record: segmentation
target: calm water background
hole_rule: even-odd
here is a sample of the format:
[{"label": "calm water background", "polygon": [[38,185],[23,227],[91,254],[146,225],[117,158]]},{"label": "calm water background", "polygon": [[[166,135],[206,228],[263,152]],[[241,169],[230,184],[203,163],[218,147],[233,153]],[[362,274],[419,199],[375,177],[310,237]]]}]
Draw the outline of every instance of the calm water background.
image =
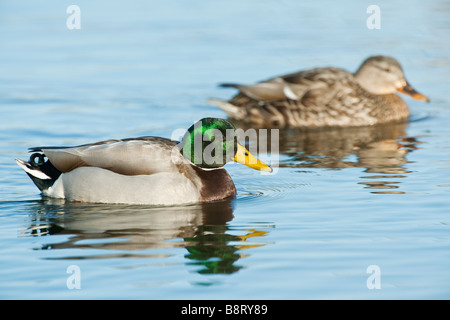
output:
[{"label": "calm water background", "polygon": [[[450,299],[450,113],[449,83],[450,69],[450,1],[220,1],[163,1],[23,1],[1,0],[0,11],[0,299],[90,299],[94,298],[165,299]],[[27,158],[27,147],[42,145],[73,145],[105,139],[146,135],[171,136],[174,129],[187,127],[203,116],[226,117],[222,111],[204,102],[209,97],[229,98],[235,92],[217,88],[218,82],[254,82],[279,74],[317,66],[334,65],[354,71],[363,59],[372,54],[392,55],[401,62],[410,83],[432,100],[428,104],[405,97],[413,112],[410,124],[374,128],[303,133],[295,130],[282,130],[277,174],[264,175],[240,165],[226,165],[239,191],[235,199],[208,205],[194,205],[166,208],[75,204],[43,200],[34,185],[15,163],[14,158]],[[81,30],[66,29],[67,7],[75,3],[81,8]],[[381,30],[368,30],[366,8],[373,3],[381,7]],[[66,283],[70,264],[81,269],[81,290],[68,290]],[[381,272],[381,288],[369,290],[367,284],[369,265],[377,265]]]}]

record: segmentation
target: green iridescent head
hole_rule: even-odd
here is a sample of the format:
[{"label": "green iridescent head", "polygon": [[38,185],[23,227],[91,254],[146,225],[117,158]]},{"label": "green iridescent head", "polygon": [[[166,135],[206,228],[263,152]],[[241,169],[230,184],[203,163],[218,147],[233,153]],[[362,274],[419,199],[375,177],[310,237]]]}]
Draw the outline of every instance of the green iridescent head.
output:
[{"label": "green iridescent head", "polygon": [[232,161],[237,150],[237,139],[235,135],[235,127],[227,120],[215,118],[203,118],[190,127],[182,140],[181,149],[183,155],[193,163],[202,168],[218,168],[223,166],[228,162]]},{"label": "green iridescent head", "polygon": [[222,167],[227,163],[231,161],[239,162],[257,170],[268,171],[272,172],[271,168],[253,156],[241,145],[237,141],[236,130],[233,124],[226,120],[217,118],[203,118],[189,128],[179,146],[181,152],[183,156],[199,167],[213,169]]}]

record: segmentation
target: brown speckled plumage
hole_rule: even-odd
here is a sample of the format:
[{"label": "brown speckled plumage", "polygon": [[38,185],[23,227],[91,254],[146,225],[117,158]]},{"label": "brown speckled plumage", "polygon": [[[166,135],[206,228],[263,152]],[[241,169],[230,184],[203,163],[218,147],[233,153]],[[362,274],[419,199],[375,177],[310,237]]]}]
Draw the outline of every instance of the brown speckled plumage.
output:
[{"label": "brown speckled plumage", "polygon": [[[368,59],[375,66],[371,66],[375,71],[366,72],[370,77],[372,72],[373,77],[379,76],[378,72],[392,73],[398,78],[386,80],[387,85],[392,85],[387,81],[393,81],[392,90],[382,94],[374,94],[363,88],[358,81],[357,75],[341,69],[332,67],[316,68],[273,78],[253,85],[224,84],[223,87],[234,87],[240,92],[227,102],[211,98],[210,102],[222,108],[230,118],[252,124],[259,127],[309,127],[307,128],[334,126],[364,126],[385,123],[406,121],[410,114],[408,106],[395,92],[401,88],[393,87],[401,82],[407,84],[400,66],[394,59],[386,57],[373,57]],[[384,63],[395,71],[382,71],[383,66],[376,65]],[[365,80],[369,76],[363,75]],[[383,86],[381,90],[387,90]]]}]

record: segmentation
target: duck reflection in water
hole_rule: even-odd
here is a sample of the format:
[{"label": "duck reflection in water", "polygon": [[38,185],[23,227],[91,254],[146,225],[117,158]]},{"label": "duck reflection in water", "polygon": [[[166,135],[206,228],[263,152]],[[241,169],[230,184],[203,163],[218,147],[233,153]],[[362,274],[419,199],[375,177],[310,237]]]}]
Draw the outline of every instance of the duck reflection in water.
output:
[{"label": "duck reflection in water", "polygon": [[[420,142],[416,137],[408,137],[406,131],[408,123],[398,123],[373,126],[361,127],[311,129],[288,128],[279,130],[279,147],[280,159],[279,167],[339,169],[352,168],[365,168],[365,173],[375,173],[375,175],[361,176],[362,181],[357,182],[371,189],[397,189],[400,183],[397,179],[406,177],[409,172],[405,166],[408,162],[406,158],[407,154],[417,149]],[[270,145],[272,140],[270,130],[265,141],[258,136],[258,143],[267,144],[267,150],[277,150]],[[245,123],[233,121],[236,127],[245,130],[249,129]],[[384,190],[382,191],[374,191],[371,193],[404,193],[398,191]],[[251,145],[256,141],[247,141]]]},{"label": "duck reflection in water", "polygon": [[[226,224],[233,219],[233,200],[187,206],[163,207],[89,204],[46,199],[38,202],[32,202],[30,226],[23,232],[25,236],[69,235],[68,239],[63,242],[46,243],[41,250],[76,249],[99,249],[115,251],[110,254],[93,254],[86,250],[83,255],[73,256],[70,251],[64,250],[65,255],[56,259],[94,259],[117,258],[164,258],[173,255],[169,253],[151,253],[151,249],[184,248],[189,252],[184,256],[189,260],[186,264],[199,266],[198,273],[232,273],[238,271],[242,266],[237,265],[237,261],[246,255],[241,252],[247,248],[265,245],[257,239],[268,232],[251,226],[240,229],[231,228]],[[232,235],[238,232],[242,235]]]}]

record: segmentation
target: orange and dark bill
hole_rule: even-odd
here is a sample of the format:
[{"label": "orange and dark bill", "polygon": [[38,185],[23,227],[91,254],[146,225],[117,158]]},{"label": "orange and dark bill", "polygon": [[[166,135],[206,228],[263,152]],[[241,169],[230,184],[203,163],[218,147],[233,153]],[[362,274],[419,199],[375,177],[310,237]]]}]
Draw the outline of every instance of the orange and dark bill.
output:
[{"label": "orange and dark bill", "polygon": [[427,102],[431,101],[429,99],[429,98],[422,94],[416,91],[409,83],[405,81],[405,85],[403,87],[397,88],[397,91],[401,92],[410,96],[414,98],[414,99],[423,100]]}]

